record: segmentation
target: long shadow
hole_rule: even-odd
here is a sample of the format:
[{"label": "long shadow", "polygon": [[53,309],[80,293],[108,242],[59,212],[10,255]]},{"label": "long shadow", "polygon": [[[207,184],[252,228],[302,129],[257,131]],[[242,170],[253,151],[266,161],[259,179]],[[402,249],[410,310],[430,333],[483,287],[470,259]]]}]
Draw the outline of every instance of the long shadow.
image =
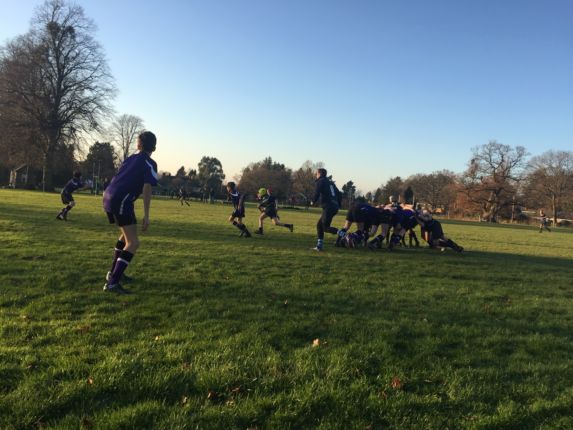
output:
[{"label": "long shadow", "polygon": [[[492,382],[511,392],[512,386],[531,383],[525,372],[531,364],[542,365],[538,377],[562,382],[555,386],[555,398],[571,390],[571,371],[564,371],[562,364],[573,358],[573,336],[570,329],[573,316],[571,308],[573,269],[572,259],[471,250],[468,254],[441,253],[425,249],[398,249],[394,252],[358,250],[330,249],[323,255],[311,254],[307,247],[315,238],[309,233],[270,232],[266,236],[249,241],[237,238],[235,230],[222,219],[220,224],[177,221],[166,222],[159,218],[146,238],[150,251],[159,242],[156,252],[163,255],[170,242],[187,240],[200,243],[202,247],[233,246],[233,254],[244,266],[240,272],[225,268],[197,278],[191,287],[187,279],[167,279],[159,290],[155,284],[164,277],[157,273],[141,281],[136,297],[116,300],[97,292],[78,291],[78,296],[87,296],[69,304],[54,302],[53,306],[72,307],[80,315],[91,311],[105,300],[111,314],[120,315],[131,307],[140,310],[132,319],[134,337],[146,332],[151,323],[168,332],[173,321],[182,321],[192,327],[202,324],[216,329],[215,342],[241,333],[265,343],[283,358],[286,370],[295,355],[315,338],[326,340],[333,350],[351,346],[368,349],[372,353],[367,360],[359,355],[356,366],[374,385],[383,368],[392,365],[417,374],[404,387],[406,393],[441,396],[442,404],[420,402],[416,407],[427,416],[457,408],[458,416],[473,413],[473,403],[486,404],[487,412],[494,414],[500,398],[485,391],[474,394],[472,403],[448,397],[447,373],[442,374],[443,382],[429,385],[419,375],[426,368],[440,375],[439,362],[461,373],[468,384],[477,383],[491,372],[500,378]],[[73,235],[81,231],[102,234],[102,242],[112,235],[103,215],[77,212],[77,219],[66,224],[53,221],[62,241],[66,242],[66,229]],[[0,216],[21,223],[33,233],[41,229],[37,220],[45,217],[45,210],[0,206]],[[117,407],[128,406],[130,398],[155,400],[155,394],[138,392],[126,386],[125,391],[114,395]],[[76,409],[82,399],[72,398],[53,411],[45,410],[46,417],[54,420]],[[271,262],[263,280],[244,274],[259,270],[261,255],[266,258],[277,257],[287,272]],[[518,422],[526,427],[541,424],[547,415],[529,412]],[[289,263],[292,253],[283,256],[285,249],[291,250],[300,244],[302,248],[294,253],[310,256]],[[12,287],[5,290],[12,296],[38,293],[39,287],[25,292]],[[168,313],[170,318],[146,317],[150,309]],[[563,294],[556,296],[552,284],[543,282],[548,278],[557,281]],[[515,373],[516,353],[522,354],[521,375]],[[301,272],[316,277],[306,285],[300,280]],[[175,401],[186,393],[183,388],[168,395]],[[408,282],[407,273],[414,263],[419,269]],[[7,304],[22,309],[27,304],[13,299]],[[563,415],[567,408],[555,406],[552,413]],[[102,402],[93,406],[95,413],[107,406]],[[51,294],[65,296],[66,291],[54,289]],[[492,269],[500,266],[504,269],[490,276]],[[563,357],[551,366],[552,357]],[[526,394],[521,394],[523,403],[529,400]],[[421,367],[411,368],[413,360]],[[190,308],[199,314],[193,317]],[[208,259],[224,258],[210,255]]]}]

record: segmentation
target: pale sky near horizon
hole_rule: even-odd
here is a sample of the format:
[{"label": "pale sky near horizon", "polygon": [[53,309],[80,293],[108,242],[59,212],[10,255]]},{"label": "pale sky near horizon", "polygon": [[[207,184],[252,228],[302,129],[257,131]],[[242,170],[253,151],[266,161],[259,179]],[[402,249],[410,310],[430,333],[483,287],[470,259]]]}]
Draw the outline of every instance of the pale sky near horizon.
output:
[{"label": "pale sky near horizon", "polygon": [[[322,161],[339,186],[351,179],[362,192],[372,191],[389,178],[446,169],[461,173],[471,155],[471,148],[494,140],[513,146],[525,146],[533,156],[551,149],[573,151],[573,0],[411,0],[407,1],[239,0],[180,1],[78,0],[87,15],[99,26],[95,37],[103,47],[120,92],[114,104],[117,114],[128,113],[143,117],[146,127],[158,135],[158,150],[154,155],[160,170],[174,172],[181,166],[194,169],[204,154],[220,159],[229,181],[245,166],[268,156],[296,170],[307,160]],[[0,44],[27,31],[38,0],[0,0]]]}]

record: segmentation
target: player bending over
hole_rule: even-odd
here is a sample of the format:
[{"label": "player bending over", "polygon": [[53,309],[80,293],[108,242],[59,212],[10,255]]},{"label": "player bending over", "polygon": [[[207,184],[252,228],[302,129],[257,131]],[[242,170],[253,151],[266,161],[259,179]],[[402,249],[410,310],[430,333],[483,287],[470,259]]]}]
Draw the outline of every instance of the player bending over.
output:
[{"label": "player bending over", "polygon": [[139,242],[134,207],[134,201],[143,193],[144,216],[142,223],[142,231],[146,231],[149,226],[149,215],[152,192],[152,187],[158,184],[157,165],[150,157],[156,148],[156,135],[146,130],[138,136],[137,146],[138,152],[125,160],[104,193],[103,200],[103,206],[111,224],[117,224],[121,233],[116,245],[111,268],[106,277],[106,283],[103,291],[125,294],[130,294],[120,284],[120,280],[129,280],[124,275],[125,270],[132,260],[139,246]]},{"label": "player bending over", "polygon": [[[335,246],[342,246],[346,244],[350,244],[352,248],[352,245],[359,245],[366,242],[368,239],[371,228],[375,225],[379,225],[379,210],[376,208],[365,203],[354,203],[348,210],[347,212],[344,226],[338,230],[338,237]],[[355,236],[351,237],[352,241],[345,240],[349,230],[353,223],[357,223],[357,231],[355,232]]]},{"label": "player bending over", "polygon": [[66,205],[59,213],[55,219],[67,221],[67,215],[71,209],[75,206],[75,201],[72,194],[74,192],[82,189],[91,188],[90,184],[83,181],[81,172],[77,171],[73,173],[73,178],[69,180],[64,187],[61,193],[61,197],[62,203]]},{"label": "player bending over", "polygon": [[428,243],[429,247],[434,249],[437,248],[451,248],[457,252],[462,252],[464,248],[460,246],[446,236],[443,231],[441,224],[438,220],[433,219],[431,214],[428,210],[424,210],[416,217],[421,227],[422,238]]},{"label": "player bending over", "polygon": [[248,238],[252,236],[246,227],[242,222],[242,220],[245,216],[245,212],[244,201],[245,195],[239,192],[234,182],[228,182],[226,186],[227,191],[232,202],[234,209],[228,220],[231,223],[240,230],[240,237],[244,236]]},{"label": "player bending over", "polygon": [[263,234],[263,220],[267,218],[271,218],[272,223],[277,226],[282,226],[289,229],[292,233],[295,225],[283,223],[279,220],[277,212],[277,206],[275,197],[270,194],[266,188],[260,188],[257,197],[260,201],[260,203],[258,207],[261,213],[259,217],[259,229],[254,233],[261,235]]}]

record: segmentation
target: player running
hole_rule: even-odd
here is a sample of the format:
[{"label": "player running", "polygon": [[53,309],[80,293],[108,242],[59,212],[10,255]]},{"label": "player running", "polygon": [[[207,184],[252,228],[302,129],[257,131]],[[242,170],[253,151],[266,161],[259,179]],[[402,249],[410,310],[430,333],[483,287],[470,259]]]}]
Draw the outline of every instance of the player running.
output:
[{"label": "player running", "polygon": [[231,223],[241,231],[240,237],[244,237],[248,238],[252,236],[251,235],[246,226],[242,222],[242,218],[246,217],[245,216],[245,212],[244,201],[245,195],[239,192],[235,183],[233,182],[228,182],[226,186],[227,191],[232,202],[234,209],[228,220]]},{"label": "player running", "polygon": [[142,223],[142,231],[146,231],[149,227],[149,215],[152,192],[152,187],[158,185],[157,164],[150,157],[156,148],[156,137],[152,132],[144,131],[138,137],[137,146],[138,152],[124,160],[118,172],[112,179],[103,196],[103,206],[111,224],[117,224],[121,232],[120,236],[116,245],[111,268],[106,277],[106,283],[103,291],[124,294],[130,294],[119,283],[122,279],[127,280],[123,273],[132,260],[139,246],[139,243],[134,206],[134,201],[143,193],[144,216]]},{"label": "player running", "polygon": [[293,233],[294,228],[293,224],[282,223],[279,219],[277,212],[277,205],[275,197],[271,195],[269,191],[265,188],[260,188],[257,197],[260,201],[258,208],[262,214],[259,217],[259,227],[257,231],[255,231],[256,234],[263,235],[263,220],[267,218],[271,218],[272,223],[277,226],[281,226],[287,228]]},{"label": "player running", "polygon": [[337,234],[339,230],[331,226],[332,221],[340,208],[340,193],[336,186],[327,176],[327,169],[320,168],[316,170],[315,191],[313,198],[310,205],[315,205],[320,198],[322,210],[321,216],[317,223],[317,245],[311,249],[319,252],[323,250],[324,234],[326,232],[333,234]]},{"label": "player running", "polygon": [[67,221],[67,215],[71,209],[75,206],[75,201],[73,197],[73,192],[84,189],[91,188],[91,185],[88,183],[83,181],[81,172],[77,171],[73,173],[73,178],[69,180],[64,187],[61,193],[61,197],[62,203],[66,205],[59,213],[55,218],[59,220]]}]

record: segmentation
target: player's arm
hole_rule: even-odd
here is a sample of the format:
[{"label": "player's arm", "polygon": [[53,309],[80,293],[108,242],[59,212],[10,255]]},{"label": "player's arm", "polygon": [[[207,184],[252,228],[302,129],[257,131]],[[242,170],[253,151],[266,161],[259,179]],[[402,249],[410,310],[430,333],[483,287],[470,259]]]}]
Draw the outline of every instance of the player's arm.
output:
[{"label": "player's arm", "polygon": [[143,193],[142,191],[144,211],[144,216],[142,226],[142,230],[145,231],[149,228],[149,218],[150,206],[152,194],[152,185],[146,182],[143,187]]},{"label": "player's arm", "polygon": [[310,202],[311,205],[315,205],[319,199],[320,197],[321,192],[322,182],[321,180],[316,181],[316,182],[314,195]]}]

